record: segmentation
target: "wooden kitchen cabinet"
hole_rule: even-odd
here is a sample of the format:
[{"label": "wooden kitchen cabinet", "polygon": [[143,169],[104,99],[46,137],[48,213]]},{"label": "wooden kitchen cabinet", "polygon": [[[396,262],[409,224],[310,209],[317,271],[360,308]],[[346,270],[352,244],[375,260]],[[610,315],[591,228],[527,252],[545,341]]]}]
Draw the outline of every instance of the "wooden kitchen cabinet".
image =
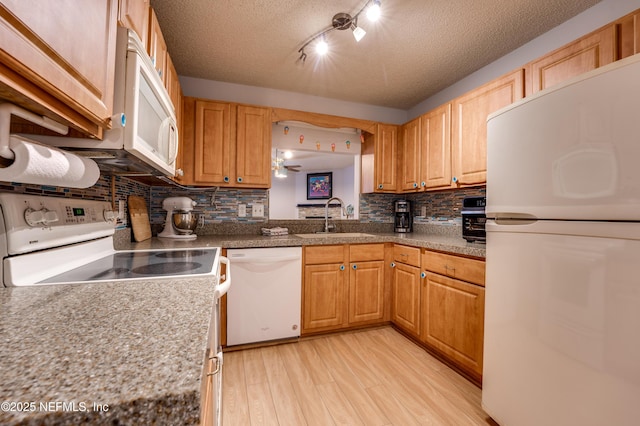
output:
[{"label": "wooden kitchen cabinet", "polygon": [[610,63],[616,60],[616,30],[615,25],[609,25],[601,29],[564,46],[538,59],[531,62],[525,66],[526,74],[526,95],[529,96],[539,91],[550,87],[576,76]]},{"label": "wooden kitchen cabinet", "polygon": [[167,63],[166,59],[168,51],[167,46],[160,27],[157,17],[153,8],[149,8],[149,29],[147,51],[156,70],[161,78],[162,81],[166,88],[167,76]]},{"label": "wooden kitchen cabinet", "polygon": [[472,259],[424,250],[422,261],[425,277],[422,282],[421,303],[421,324],[420,339],[428,346],[434,349],[466,371],[477,381],[481,381],[484,331],[484,303],[485,299],[484,280],[484,261]]},{"label": "wooden kitchen cabinet", "polygon": [[144,46],[147,46],[147,40],[149,31],[150,7],[150,0],[119,0],[119,4],[118,21],[121,26],[131,29],[136,33]]},{"label": "wooden kitchen cabinet", "polygon": [[183,97],[182,160],[184,174],[179,181],[184,184],[252,188],[269,188],[271,180],[271,152],[271,122],[268,108],[254,107],[200,99]]},{"label": "wooden kitchen cabinet", "polygon": [[524,72],[521,68],[506,75],[492,81],[459,97],[452,101],[451,136],[452,170],[451,187],[455,188],[462,186],[483,184],[486,182],[487,120],[488,115],[522,98],[524,94]]},{"label": "wooden kitchen cabinet", "polygon": [[401,126],[400,130],[399,147],[400,170],[399,175],[399,191],[404,192],[414,192],[424,188],[425,183],[421,178],[421,172],[423,160],[421,129],[421,119],[417,118]]},{"label": "wooden kitchen cabinet", "polygon": [[640,53],[640,12],[636,11],[621,18],[614,22],[618,36],[618,45],[616,59],[622,59],[635,54]]},{"label": "wooden kitchen cabinet", "polygon": [[266,108],[238,105],[237,110],[236,139],[236,182],[239,186],[260,187],[269,188],[271,181],[271,124],[270,109]]},{"label": "wooden kitchen cabinet", "polygon": [[350,245],[349,250],[350,263],[349,282],[349,289],[348,324],[350,325],[382,322],[385,318],[385,281],[384,244],[368,244],[364,245]]},{"label": "wooden kitchen cabinet", "polygon": [[326,246],[312,246],[304,248],[304,263],[302,295],[303,299],[302,324],[302,334],[310,332],[334,330],[344,327],[346,323],[347,300],[346,296],[347,292],[346,286],[349,278],[348,265],[348,246],[338,245],[330,245]]},{"label": "wooden kitchen cabinet", "polygon": [[384,257],[385,253],[384,244],[359,244],[349,245],[306,246],[304,252],[302,334],[331,331],[356,326],[377,324],[389,319],[386,317],[385,300],[388,292],[385,283]]},{"label": "wooden kitchen cabinet", "polygon": [[44,2],[32,0],[5,0],[0,6],[0,92],[3,98],[40,114],[46,115],[96,137],[101,137],[103,129],[109,128],[112,115],[118,0],[97,0],[77,2]]},{"label": "wooden kitchen cabinet", "polygon": [[398,184],[398,126],[378,123],[375,134],[369,133],[364,133],[364,144],[362,154],[362,176],[361,180],[362,188],[361,192],[366,193],[372,192],[389,193],[397,192]]},{"label": "wooden kitchen cabinet", "polygon": [[422,179],[425,183],[426,190],[446,188],[452,185],[451,129],[451,104],[447,103],[421,116],[422,170],[421,168]]},{"label": "wooden kitchen cabinet", "polygon": [[420,248],[398,245],[394,245],[393,250],[392,277],[392,298],[391,321],[406,332],[415,336],[419,336],[420,326],[420,283],[421,279],[420,262]]}]

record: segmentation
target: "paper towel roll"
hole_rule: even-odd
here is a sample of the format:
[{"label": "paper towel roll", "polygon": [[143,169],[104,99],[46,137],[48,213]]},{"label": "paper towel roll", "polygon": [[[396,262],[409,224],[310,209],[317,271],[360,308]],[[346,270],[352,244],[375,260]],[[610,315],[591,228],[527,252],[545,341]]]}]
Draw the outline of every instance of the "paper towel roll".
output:
[{"label": "paper towel roll", "polygon": [[96,162],[88,158],[84,158],[62,150],[46,145],[40,144],[29,139],[11,134],[9,146],[15,156],[13,162],[6,167],[0,167],[0,181],[78,188],[87,188],[94,185],[100,177],[100,172]]}]

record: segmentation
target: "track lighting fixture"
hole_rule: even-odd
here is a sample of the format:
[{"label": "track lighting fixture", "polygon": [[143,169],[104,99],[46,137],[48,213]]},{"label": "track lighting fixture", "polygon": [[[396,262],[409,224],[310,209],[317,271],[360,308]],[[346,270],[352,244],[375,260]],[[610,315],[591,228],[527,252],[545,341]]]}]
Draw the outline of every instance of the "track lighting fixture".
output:
[{"label": "track lighting fixture", "polygon": [[351,30],[356,41],[357,42],[361,41],[367,33],[362,27],[358,26],[358,18],[360,14],[366,10],[367,17],[372,21],[378,20],[380,13],[381,0],[367,0],[364,6],[353,16],[347,13],[338,13],[333,16],[331,26],[326,28],[312,36],[306,41],[298,51],[300,55],[297,61],[305,62],[307,57],[305,50],[306,47],[315,42],[315,46],[316,52],[320,55],[326,54],[329,50],[329,46],[326,39],[326,35],[333,30]]}]

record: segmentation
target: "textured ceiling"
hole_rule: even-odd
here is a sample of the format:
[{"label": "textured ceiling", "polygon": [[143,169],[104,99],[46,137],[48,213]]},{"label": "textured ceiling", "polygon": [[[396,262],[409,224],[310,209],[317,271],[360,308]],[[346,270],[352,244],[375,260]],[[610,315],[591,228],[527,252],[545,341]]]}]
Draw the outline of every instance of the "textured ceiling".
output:
[{"label": "textured ceiling", "polygon": [[151,6],[155,9],[173,61],[179,75],[282,90],[373,105],[407,110],[436,93],[599,2],[597,0],[382,0],[382,18],[371,24],[363,14],[357,23],[368,32],[365,38],[356,43],[350,31],[332,31],[326,36],[332,50],[326,57],[320,58],[308,47],[306,63],[297,62],[301,45],[316,33],[331,25],[333,15],[340,12],[354,14],[366,4],[366,0],[268,0],[151,0]]}]

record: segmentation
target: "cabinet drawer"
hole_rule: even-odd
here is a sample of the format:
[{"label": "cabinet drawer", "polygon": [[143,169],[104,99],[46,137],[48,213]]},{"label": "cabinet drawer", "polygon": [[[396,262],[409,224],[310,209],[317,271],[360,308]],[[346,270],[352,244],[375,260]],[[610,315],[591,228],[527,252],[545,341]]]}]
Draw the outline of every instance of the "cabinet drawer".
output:
[{"label": "cabinet drawer", "polygon": [[394,245],[393,252],[393,259],[394,261],[418,267],[420,267],[420,248],[404,246],[402,245]]},{"label": "cabinet drawer", "polygon": [[384,243],[378,244],[358,244],[349,246],[349,256],[350,262],[368,261],[379,260],[384,260]]},{"label": "cabinet drawer", "polygon": [[480,260],[465,258],[426,250],[422,256],[422,268],[439,274],[480,285],[484,287],[485,281],[485,262]]},{"label": "cabinet drawer", "polygon": [[342,263],[345,259],[345,250],[346,246],[340,245],[327,245],[323,246],[315,246],[305,247],[304,252],[304,262],[306,265],[315,264]]}]

